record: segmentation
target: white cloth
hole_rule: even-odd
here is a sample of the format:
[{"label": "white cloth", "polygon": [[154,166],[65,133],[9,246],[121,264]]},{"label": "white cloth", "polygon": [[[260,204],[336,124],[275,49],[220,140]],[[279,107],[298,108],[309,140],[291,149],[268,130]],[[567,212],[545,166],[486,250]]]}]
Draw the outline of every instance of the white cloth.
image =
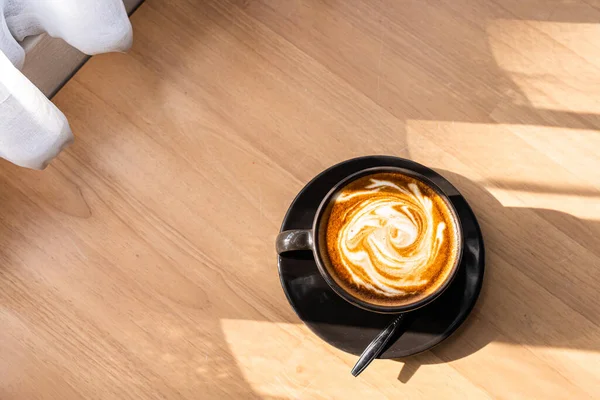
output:
[{"label": "white cloth", "polygon": [[65,116],[17,69],[23,66],[25,52],[18,42],[27,36],[46,32],[52,36],[61,38],[84,53],[91,55],[112,51],[127,51],[132,43],[132,30],[122,0],[0,0],[0,156],[20,166],[37,169],[42,169],[67,145],[74,139]]}]

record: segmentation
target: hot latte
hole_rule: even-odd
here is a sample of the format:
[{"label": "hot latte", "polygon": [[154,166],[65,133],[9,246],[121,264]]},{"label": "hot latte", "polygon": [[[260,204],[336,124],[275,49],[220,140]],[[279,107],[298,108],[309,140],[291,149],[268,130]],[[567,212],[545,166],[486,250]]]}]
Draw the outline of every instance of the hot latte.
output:
[{"label": "hot latte", "polygon": [[379,172],[359,178],[348,184],[332,201],[328,215],[324,220],[323,239],[328,260],[327,267],[334,280],[349,294],[368,303],[385,306],[396,306],[413,303],[429,295],[445,283],[457,262],[459,252],[458,226],[455,215],[448,202],[426,183],[398,172]]}]

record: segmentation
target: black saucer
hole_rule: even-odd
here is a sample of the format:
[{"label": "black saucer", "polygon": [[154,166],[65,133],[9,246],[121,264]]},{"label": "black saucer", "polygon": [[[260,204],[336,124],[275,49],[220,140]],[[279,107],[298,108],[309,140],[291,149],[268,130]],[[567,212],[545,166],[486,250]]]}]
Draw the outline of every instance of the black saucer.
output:
[{"label": "black saucer", "polygon": [[[402,335],[390,344],[380,358],[397,358],[409,356],[428,350],[450,336],[466,318],[474,306],[481,289],[484,271],[484,247],[479,225],[470,207],[457,189],[436,172],[410,160],[386,156],[368,156],[345,161],[324,171],[305,186],[292,203],[283,221],[282,230],[310,228],[318,206],[331,187],[348,175],[363,169],[379,166],[394,166],[414,170],[426,176],[437,184],[449,197],[456,210],[461,221],[465,246],[460,268],[452,284],[440,297],[430,304],[408,314],[403,323]],[[390,322],[393,316],[374,313],[355,307],[334,293],[321,276],[310,252],[300,252],[279,256],[278,264],[281,283],[288,300],[301,320],[316,334],[330,344],[346,352],[359,355],[376,335]]]}]

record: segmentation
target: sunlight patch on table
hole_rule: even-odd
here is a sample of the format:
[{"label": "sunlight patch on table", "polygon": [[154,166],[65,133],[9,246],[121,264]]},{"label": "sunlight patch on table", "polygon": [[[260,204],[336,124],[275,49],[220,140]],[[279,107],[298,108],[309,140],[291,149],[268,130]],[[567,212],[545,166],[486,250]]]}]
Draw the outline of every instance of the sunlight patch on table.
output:
[{"label": "sunlight patch on table", "polygon": [[[349,366],[337,357],[341,355],[348,360],[350,356],[333,349],[326,351],[318,338],[307,331],[305,325],[259,321],[223,319],[221,325],[225,339],[240,370],[247,383],[259,394],[289,398],[322,398],[318,393],[327,393],[327,388],[335,385],[337,394],[343,397],[351,397],[359,393],[367,397],[377,397],[379,392],[375,389],[356,381],[349,372]],[[298,332],[302,332],[302,339],[298,339]]]},{"label": "sunlight patch on table", "polygon": [[356,362],[357,357],[338,350],[325,343],[302,325],[261,321],[222,319],[221,326],[225,339],[243,377],[257,394],[287,398],[326,399],[331,398],[325,393],[336,393],[337,397],[347,399],[396,397],[399,390],[408,398],[433,398],[442,391],[450,396],[480,398],[485,397],[484,392],[450,366],[431,353],[422,354],[411,358],[412,362],[419,364],[416,372],[405,384],[398,379],[404,363],[391,360],[378,360],[370,365],[358,380],[350,374],[351,366]]},{"label": "sunlight patch on table", "polygon": [[597,205],[600,195],[600,171],[597,167],[600,157],[596,154],[600,144],[600,132],[532,125],[409,120],[406,127],[407,137],[413,159],[434,168],[453,183],[468,198],[478,198],[481,206],[492,207],[498,203],[505,207],[516,207],[546,209],[566,213],[578,218],[589,220],[600,220],[600,209]]},{"label": "sunlight patch on table", "polygon": [[490,48],[497,63],[515,83],[525,98],[521,103],[547,109],[579,112],[596,113],[600,111],[600,63],[597,58],[588,56],[600,52],[598,40],[600,36],[600,24],[498,19],[489,21],[486,31]]}]

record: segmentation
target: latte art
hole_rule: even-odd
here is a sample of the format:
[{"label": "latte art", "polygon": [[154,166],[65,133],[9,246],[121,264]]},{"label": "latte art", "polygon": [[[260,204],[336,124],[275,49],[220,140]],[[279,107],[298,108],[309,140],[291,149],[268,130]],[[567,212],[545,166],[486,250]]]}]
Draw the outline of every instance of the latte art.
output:
[{"label": "latte art", "polygon": [[[437,255],[444,239],[445,222],[434,220],[432,201],[423,195],[416,184],[410,183],[407,191],[391,182],[372,179],[372,183],[365,190],[346,195],[342,195],[337,199],[338,203],[349,201],[356,197],[363,197],[345,215],[346,223],[337,238],[337,248],[343,262],[355,282],[386,296],[403,295],[416,286],[426,284],[426,279],[422,273]],[[389,192],[380,192],[381,187],[394,190]]]},{"label": "latte art", "polygon": [[448,205],[443,198],[423,182],[402,174],[385,172],[360,178],[344,188],[334,201],[327,226],[327,247],[334,273],[339,283],[356,296],[383,304],[396,303],[414,299],[432,292],[444,282],[456,261],[457,245],[456,225]]}]

